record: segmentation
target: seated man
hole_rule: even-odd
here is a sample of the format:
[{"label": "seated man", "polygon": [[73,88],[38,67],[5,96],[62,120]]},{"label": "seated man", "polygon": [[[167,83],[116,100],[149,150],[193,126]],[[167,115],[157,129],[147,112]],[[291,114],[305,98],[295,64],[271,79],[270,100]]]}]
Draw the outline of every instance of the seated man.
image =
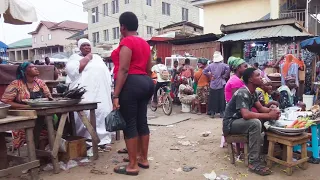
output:
[{"label": "seated man", "polygon": [[[223,132],[225,136],[232,134],[248,134],[249,142],[249,170],[256,173],[260,175],[268,175],[272,172],[266,167],[261,164],[259,156],[260,154],[260,149],[262,140],[261,135],[262,125],[260,120],[275,120],[279,119],[280,115],[280,111],[276,109],[272,109],[268,108],[262,106],[258,99],[257,94],[255,91],[257,87],[261,86],[262,82],[262,78],[258,70],[253,68],[249,68],[244,71],[243,76],[243,80],[246,86],[237,90],[232,97],[229,103],[227,104],[225,116],[223,120]],[[256,113],[251,111],[252,106],[256,108],[258,112]]]},{"label": "seated man", "polygon": [[154,94],[153,97],[152,106],[155,107],[158,105],[158,99],[157,95],[158,91],[161,87],[168,86],[171,80],[170,78],[170,74],[167,68],[162,62],[161,58],[157,58],[156,61],[156,65],[153,66],[151,70],[154,74],[155,72],[157,76],[157,82],[155,88]]},{"label": "seated man", "polygon": [[197,104],[198,112],[199,116],[201,113],[201,105],[198,100],[197,97],[197,95],[193,94],[194,90],[193,89],[188,83],[188,79],[185,77],[181,77],[181,83],[179,87],[179,94],[178,94],[180,102],[184,104],[191,104],[191,111],[192,113],[196,113],[195,108]]},{"label": "seated man", "polygon": [[292,76],[287,76],[285,79],[285,85],[280,86],[278,89],[278,90],[280,94],[280,109],[284,109],[290,107],[297,106],[301,108],[303,112],[304,111],[305,111],[306,106],[303,102],[299,102],[298,99],[298,97],[296,95],[296,87],[297,89],[296,82],[296,78]]}]

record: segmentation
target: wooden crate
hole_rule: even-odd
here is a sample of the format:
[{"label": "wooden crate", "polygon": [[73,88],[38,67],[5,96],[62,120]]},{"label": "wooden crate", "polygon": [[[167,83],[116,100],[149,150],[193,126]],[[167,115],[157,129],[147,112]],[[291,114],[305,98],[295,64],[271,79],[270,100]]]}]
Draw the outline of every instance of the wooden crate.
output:
[{"label": "wooden crate", "polygon": [[63,153],[59,152],[59,160],[62,161],[67,162],[70,160],[82,157],[86,157],[87,155],[86,139],[82,137],[76,136],[71,136],[66,138],[65,147],[66,145],[67,152]]}]

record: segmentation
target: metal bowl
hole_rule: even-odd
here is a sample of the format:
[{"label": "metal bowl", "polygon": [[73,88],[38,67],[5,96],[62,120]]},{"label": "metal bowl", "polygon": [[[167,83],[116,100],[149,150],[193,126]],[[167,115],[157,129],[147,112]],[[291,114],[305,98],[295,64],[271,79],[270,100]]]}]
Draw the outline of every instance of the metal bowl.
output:
[{"label": "metal bowl", "polygon": [[82,100],[80,99],[76,99],[60,98],[56,98],[52,101],[50,101],[46,98],[42,98],[38,99],[31,99],[25,100],[23,101],[32,107],[47,107],[64,106],[69,106],[77,104]]},{"label": "metal bowl", "polygon": [[0,103],[0,119],[6,118],[8,114],[8,111],[10,107],[10,105],[6,104],[4,104]]}]

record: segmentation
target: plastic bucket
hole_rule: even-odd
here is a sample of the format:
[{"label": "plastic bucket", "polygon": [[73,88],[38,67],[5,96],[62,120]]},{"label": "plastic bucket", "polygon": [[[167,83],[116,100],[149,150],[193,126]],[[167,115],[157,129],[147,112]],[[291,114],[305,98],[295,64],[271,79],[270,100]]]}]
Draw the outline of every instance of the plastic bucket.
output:
[{"label": "plastic bucket", "polygon": [[188,104],[181,103],[182,105],[182,110],[181,111],[185,113],[187,113],[191,112],[191,106]]},{"label": "plastic bucket", "polygon": [[314,95],[303,95],[303,101],[306,105],[306,110],[310,110],[313,105]]}]

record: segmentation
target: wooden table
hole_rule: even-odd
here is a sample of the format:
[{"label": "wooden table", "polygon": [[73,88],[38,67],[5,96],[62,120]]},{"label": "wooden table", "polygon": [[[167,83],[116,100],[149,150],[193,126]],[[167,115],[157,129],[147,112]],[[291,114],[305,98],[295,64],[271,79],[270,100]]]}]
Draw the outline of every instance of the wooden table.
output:
[{"label": "wooden table", "polygon": [[[77,112],[83,123],[86,127],[88,131],[92,138],[93,158],[94,160],[98,159],[98,145],[100,140],[96,132],[96,122],[95,109],[97,109],[97,102],[81,102],[78,104],[70,106],[48,107],[37,107],[29,108],[27,109],[35,110],[38,116],[38,121],[34,133],[35,137],[40,137],[40,133],[42,126],[42,121],[46,121],[45,122],[47,126],[48,134],[49,145],[51,150],[50,152],[46,151],[38,150],[36,151],[38,155],[47,156],[51,157],[54,170],[54,173],[59,173],[58,155],[59,145],[60,144],[63,132],[68,115],[69,113],[69,118],[71,122],[73,131],[72,134],[76,135],[75,123],[74,116],[73,112]],[[57,131],[55,136],[53,122],[53,118],[52,118],[54,114],[62,114]],[[84,112],[84,110],[90,110],[90,121],[88,118]],[[36,145],[38,144],[38,139],[35,139]]]},{"label": "wooden table", "polygon": [[[35,111],[9,111],[10,115],[3,119],[0,119],[0,177],[4,177],[10,175],[17,176],[21,175],[23,170],[30,170],[32,180],[39,180],[38,175],[40,163],[36,158],[35,148],[34,141],[33,133],[33,129],[35,125],[35,120],[37,117]],[[27,146],[28,150],[28,159],[20,157],[15,156],[7,155],[7,151],[5,137],[5,132],[11,130],[19,130],[21,129],[25,129]],[[20,164],[12,167],[8,167],[8,163],[9,159],[13,159],[17,160]]]}]

